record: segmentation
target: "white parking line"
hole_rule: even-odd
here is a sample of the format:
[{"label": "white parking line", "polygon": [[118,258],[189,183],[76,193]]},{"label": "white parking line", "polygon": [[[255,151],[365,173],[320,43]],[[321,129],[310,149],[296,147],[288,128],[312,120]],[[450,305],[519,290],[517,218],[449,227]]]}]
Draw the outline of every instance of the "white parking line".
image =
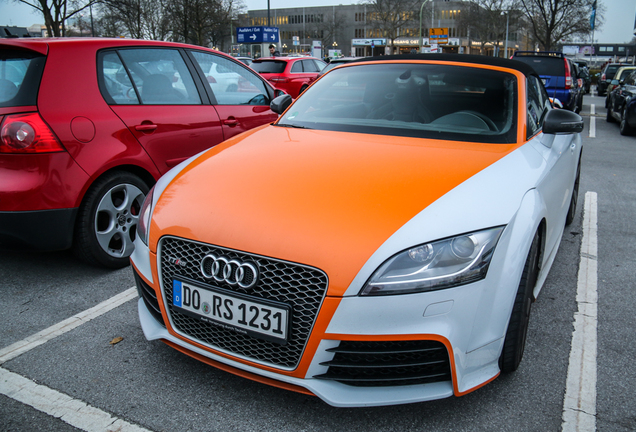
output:
[{"label": "white parking line", "polygon": [[575,314],[574,329],[571,348],[562,417],[562,432],[592,432],[596,430],[597,330],[597,193],[588,191],[585,195],[583,230],[578,277],[577,298],[578,310]]},{"label": "white parking line", "polygon": [[30,350],[95,318],[119,306],[124,303],[137,297],[137,292],[135,286],[97,305],[70,318],[22,340],[0,350],[0,365],[7,361],[16,357]]},{"label": "white parking line", "polygon": [[[6,396],[59,419],[81,430],[89,432],[145,432],[145,429],[112,416],[106,412],[45,386],[37,384],[29,379],[0,367],[0,393]],[[0,350],[0,364],[12,359],[105,313],[137,297],[137,288],[133,287],[89,309],[33,335]]]},{"label": "white parking line", "polygon": [[591,104],[590,109],[590,116],[589,137],[591,138],[595,138],[596,130],[596,125],[595,108],[595,104]]},{"label": "white parking line", "polygon": [[60,419],[74,427],[89,432],[101,432],[105,431],[114,432],[143,432],[148,430],[112,416],[106,412],[91,406],[81,401],[42,385],[37,384],[30,380],[0,367],[0,393],[15,400],[32,407],[47,414]]}]

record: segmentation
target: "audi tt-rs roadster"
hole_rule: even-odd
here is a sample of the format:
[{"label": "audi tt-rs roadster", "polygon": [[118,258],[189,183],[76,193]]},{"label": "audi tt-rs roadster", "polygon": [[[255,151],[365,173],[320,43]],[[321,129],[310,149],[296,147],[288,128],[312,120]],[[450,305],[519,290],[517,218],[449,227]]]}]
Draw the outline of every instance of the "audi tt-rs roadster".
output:
[{"label": "audi tt-rs roadster", "polygon": [[466,394],[519,367],[523,355],[532,302],[537,298],[556,254],[565,226],[575,219],[582,148],[580,115],[553,107],[538,75],[528,65],[512,60],[464,55],[408,55],[369,58],[334,68],[321,77],[294,102],[285,94],[273,100],[270,107],[280,115],[277,121],[232,138],[177,165],[157,182],[143,204],[132,261],[139,293],[138,314],[147,340],[159,340],[205,363],[254,380],[317,396],[333,406],[372,406],[410,403]]}]

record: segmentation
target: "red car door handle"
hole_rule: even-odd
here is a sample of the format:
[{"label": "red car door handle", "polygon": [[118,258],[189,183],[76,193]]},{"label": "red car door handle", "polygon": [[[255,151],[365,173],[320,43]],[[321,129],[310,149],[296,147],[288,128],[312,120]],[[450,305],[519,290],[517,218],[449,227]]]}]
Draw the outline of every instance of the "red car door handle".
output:
[{"label": "red car door handle", "polygon": [[137,131],[146,132],[152,132],[157,129],[158,126],[155,124],[143,124],[135,126],[135,128]]},{"label": "red car door handle", "polygon": [[232,127],[238,125],[238,121],[233,117],[229,117],[228,119],[223,120],[223,124]]}]

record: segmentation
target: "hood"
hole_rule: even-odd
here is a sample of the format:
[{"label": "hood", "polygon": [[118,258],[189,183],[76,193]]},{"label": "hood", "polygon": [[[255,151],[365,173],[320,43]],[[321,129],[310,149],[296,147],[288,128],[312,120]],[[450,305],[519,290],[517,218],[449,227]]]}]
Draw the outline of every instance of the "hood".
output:
[{"label": "hood", "polygon": [[341,296],[365,262],[393,233],[424,209],[446,193],[515,149],[517,145],[468,143],[266,126],[253,133],[244,134],[215,147],[197,159],[173,180],[155,205],[151,229],[150,246],[155,251],[159,236],[170,235],[316,267],[324,271],[329,277],[329,295]]}]

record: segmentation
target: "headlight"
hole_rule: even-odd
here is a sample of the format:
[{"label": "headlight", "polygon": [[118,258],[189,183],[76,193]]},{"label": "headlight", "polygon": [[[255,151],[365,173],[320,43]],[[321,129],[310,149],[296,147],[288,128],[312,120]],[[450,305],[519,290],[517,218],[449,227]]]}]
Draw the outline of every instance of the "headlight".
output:
[{"label": "headlight", "polygon": [[496,227],[417,246],[393,256],[380,266],[374,273],[361,291],[359,295],[385,295],[411,293],[443,289],[474,282],[485,278],[496,245],[504,227]]},{"label": "headlight", "polygon": [[137,234],[142,242],[148,247],[148,236],[153,204],[154,186],[153,186],[146,196],[141,208],[140,212],[139,221],[137,229]]}]

